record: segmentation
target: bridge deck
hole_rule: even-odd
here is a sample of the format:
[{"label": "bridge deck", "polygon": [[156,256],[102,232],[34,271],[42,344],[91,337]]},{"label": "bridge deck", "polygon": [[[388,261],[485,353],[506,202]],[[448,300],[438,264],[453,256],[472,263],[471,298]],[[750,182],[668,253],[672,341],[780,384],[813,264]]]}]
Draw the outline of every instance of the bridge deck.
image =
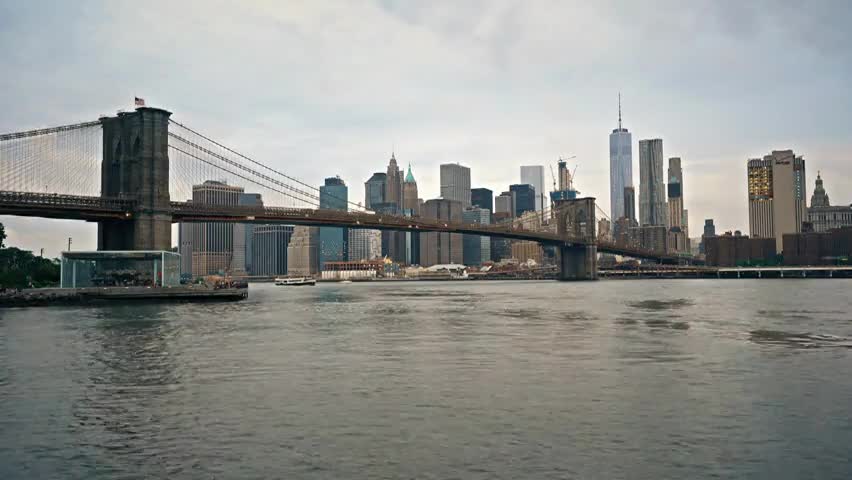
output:
[{"label": "bridge deck", "polygon": [[[479,235],[537,242],[545,245],[564,246],[596,245],[599,252],[616,254],[630,257],[654,259],[666,263],[680,263],[691,259],[616,244],[599,240],[572,237],[551,232],[527,230],[510,224],[485,225],[361,212],[351,212],[336,210],[241,206],[198,205],[187,202],[171,202],[168,214],[177,222],[226,222],[268,224],[272,223],[313,226],[331,226],[417,232],[438,232]],[[0,215],[10,215],[95,221],[110,220],[133,220],[136,204],[128,199],[21,192],[0,191]]]}]

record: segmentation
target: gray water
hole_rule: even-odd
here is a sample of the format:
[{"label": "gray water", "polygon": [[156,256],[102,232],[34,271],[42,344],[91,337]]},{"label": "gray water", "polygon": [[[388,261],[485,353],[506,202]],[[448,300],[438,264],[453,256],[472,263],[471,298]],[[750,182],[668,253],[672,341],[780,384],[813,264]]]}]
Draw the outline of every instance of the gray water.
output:
[{"label": "gray water", "polygon": [[581,283],[535,282],[441,282],[323,285],[299,288],[252,285],[250,299],[242,303],[121,305],[86,308],[15,309],[0,311],[0,479],[37,478],[286,478],[290,479],[471,478],[478,479],[583,478],[773,478],[852,478],[852,321],[848,280],[660,280]]}]

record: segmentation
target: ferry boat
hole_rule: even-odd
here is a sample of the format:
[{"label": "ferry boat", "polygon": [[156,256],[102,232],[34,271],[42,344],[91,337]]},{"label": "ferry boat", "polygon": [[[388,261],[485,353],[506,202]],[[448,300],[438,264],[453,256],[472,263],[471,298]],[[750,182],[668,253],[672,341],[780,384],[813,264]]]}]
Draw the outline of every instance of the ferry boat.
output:
[{"label": "ferry boat", "polygon": [[316,279],[309,277],[279,277],[275,279],[275,285],[282,286],[314,286],[316,283]]}]

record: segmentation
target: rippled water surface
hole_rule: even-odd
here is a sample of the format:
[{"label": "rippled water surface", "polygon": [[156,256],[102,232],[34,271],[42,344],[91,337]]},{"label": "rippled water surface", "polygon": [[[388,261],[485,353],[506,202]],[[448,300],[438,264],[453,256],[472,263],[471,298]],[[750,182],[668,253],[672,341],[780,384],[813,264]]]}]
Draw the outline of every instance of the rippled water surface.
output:
[{"label": "rippled water surface", "polygon": [[286,478],[291,479],[490,478],[774,478],[852,478],[852,280],[663,280],[580,283],[536,282],[439,282],[321,285],[301,288],[252,285],[249,301],[228,304],[118,305],[89,308],[16,309],[0,311],[0,478]]}]

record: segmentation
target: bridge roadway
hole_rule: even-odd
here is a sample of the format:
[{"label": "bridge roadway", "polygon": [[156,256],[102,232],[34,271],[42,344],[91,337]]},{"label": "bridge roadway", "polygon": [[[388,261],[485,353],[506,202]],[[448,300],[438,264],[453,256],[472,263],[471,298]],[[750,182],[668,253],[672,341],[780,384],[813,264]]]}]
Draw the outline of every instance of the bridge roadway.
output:
[{"label": "bridge roadway", "polygon": [[[200,205],[189,202],[171,202],[169,214],[174,222],[226,222],[268,224],[276,223],[311,226],[329,226],[417,232],[437,232],[480,235],[538,242],[544,245],[563,246],[581,246],[591,244],[586,238],[574,238],[552,232],[527,230],[507,224],[481,225],[422,218],[414,218],[363,212],[348,212],[337,210],[242,206]],[[0,215],[6,215],[83,220],[93,222],[108,220],[131,220],[136,210],[135,202],[127,199],[23,192],[0,191]],[[594,243],[600,252],[639,258],[653,259],[668,264],[677,264],[689,259],[658,252],[624,246],[598,240]]]}]

